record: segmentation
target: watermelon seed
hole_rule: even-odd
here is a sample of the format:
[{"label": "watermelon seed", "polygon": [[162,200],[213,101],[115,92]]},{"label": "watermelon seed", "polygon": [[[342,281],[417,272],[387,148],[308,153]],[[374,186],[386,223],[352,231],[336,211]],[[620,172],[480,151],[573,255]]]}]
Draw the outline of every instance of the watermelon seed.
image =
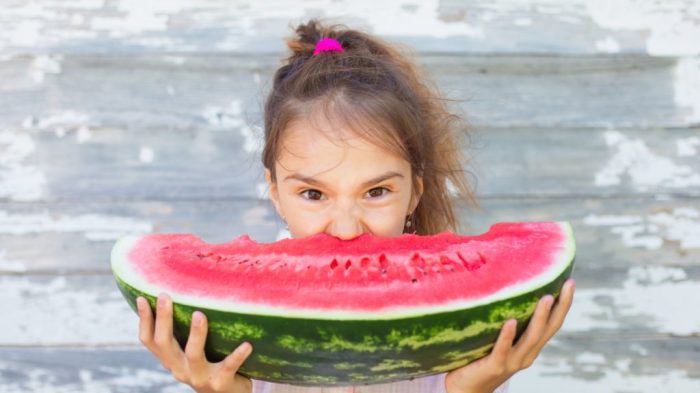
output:
[{"label": "watermelon seed", "polygon": [[412,278],[412,283],[417,283],[418,280],[416,278]]},{"label": "watermelon seed", "polygon": [[345,263],[345,268],[346,270],[350,268],[352,264],[351,261],[352,260],[347,260],[346,265]]},{"label": "watermelon seed", "polygon": [[465,268],[468,268],[466,269],[471,270],[469,264],[465,258],[458,252],[457,251],[457,255],[458,257],[461,261]]},{"label": "watermelon seed", "polygon": [[386,273],[386,271],[388,267],[388,261],[386,256],[384,255],[386,254],[380,254],[379,259],[380,266],[381,268],[383,273]]},{"label": "watermelon seed", "polygon": [[338,265],[338,263],[336,259],[334,258],[330,265],[331,270],[332,269],[335,269]]},{"label": "watermelon seed", "polygon": [[363,257],[360,262],[360,266],[362,269],[366,269],[369,265],[371,261],[369,257]]}]

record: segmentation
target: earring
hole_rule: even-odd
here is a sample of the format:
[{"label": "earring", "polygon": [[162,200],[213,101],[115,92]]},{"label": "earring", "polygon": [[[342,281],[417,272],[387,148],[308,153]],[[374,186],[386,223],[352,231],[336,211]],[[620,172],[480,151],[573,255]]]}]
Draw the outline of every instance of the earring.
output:
[{"label": "earring", "polygon": [[413,232],[410,232],[410,229],[412,225],[413,212],[411,214],[407,216],[407,219],[405,225],[405,232],[414,234],[418,231],[414,229]]}]

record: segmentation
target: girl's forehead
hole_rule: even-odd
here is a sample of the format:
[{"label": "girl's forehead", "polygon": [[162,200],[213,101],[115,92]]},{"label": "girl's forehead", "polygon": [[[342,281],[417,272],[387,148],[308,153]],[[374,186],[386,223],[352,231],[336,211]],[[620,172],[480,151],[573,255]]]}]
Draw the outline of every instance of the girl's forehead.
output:
[{"label": "girl's forehead", "polygon": [[[281,142],[281,147],[277,160],[277,165],[284,172],[300,172],[309,176],[318,173],[339,171],[343,173],[370,174],[378,172],[395,171],[404,173],[410,169],[410,164],[395,153],[355,135],[347,130],[320,131],[311,127],[297,126],[293,129],[285,130],[285,135]],[[341,132],[338,137],[334,138],[337,132]]]},{"label": "girl's forehead", "polygon": [[280,152],[280,158],[286,153],[295,157],[299,157],[314,158],[321,154],[332,156],[340,153],[352,151],[357,153],[362,152],[369,154],[388,154],[393,155],[394,153],[381,146],[375,144],[358,135],[355,131],[341,125],[332,126],[327,124],[322,128],[310,123],[302,121],[297,121],[284,131],[281,141],[282,148]]}]

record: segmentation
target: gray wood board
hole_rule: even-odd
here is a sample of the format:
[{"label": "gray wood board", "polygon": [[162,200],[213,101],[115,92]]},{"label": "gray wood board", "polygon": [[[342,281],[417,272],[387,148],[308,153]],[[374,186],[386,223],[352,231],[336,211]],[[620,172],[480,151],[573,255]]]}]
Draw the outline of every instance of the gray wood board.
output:
[{"label": "gray wood board", "polygon": [[[91,273],[104,274],[109,272],[109,254],[112,246],[119,236],[130,233],[194,233],[210,243],[222,243],[246,233],[259,242],[275,241],[284,227],[270,201],[225,201],[178,202],[123,202],[103,203],[95,202],[36,204],[0,204],[0,271],[10,274],[54,273]],[[565,199],[507,198],[481,200],[481,211],[460,206],[457,213],[463,222],[461,234],[479,234],[485,232],[493,223],[515,221],[570,221],[573,227],[578,247],[578,274],[592,274],[610,268],[623,270],[614,280],[625,278],[628,269],[635,267],[658,266],[689,268],[700,265],[699,217],[697,199],[648,200],[644,199]]]},{"label": "gray wood board", "polygon": [[[10,56],[0,62],[0,127],[6,128],[27,127],[53,130],[61,126],[67,130],[82,126],[173,130],[213,126],[224,129],[262,126],[261,111],[274,71],[280,64],[280,56],[227,56],[193,55],[173,56],[144,54],[129,56],[69,56],[46,58],[31,56]],[[503,127],[685,127],[700,123],[700,108],[693,87],[700,71],[700,64],[692,58],[594,57],[426,56],[416,59],[435,80],[448,98],[458,100],[450,105],[476,126]]]},{"label": "gray wood board", "polygon": [[[0,131],[0,152],[6,152],[0,164],[0,201],[42,201],[129,200],[137,199],[160,200],[191,200],[258,199],[267,198],[267,185],[264,180],[260,149],[245,147],[262,137],[243,126],[224,131],[206,127],[185,130],[114,128],[96,128],[86,131],[78,129],[62,134],[34,129],[19,129]],[[700,197],[700,129],[625,129],[507,128],[491,129],[477,128],[472,131],[463,153],[471,160],[465,167],[468,179],[480,197],[541,196],[556,197],[670,195],[690,197]]]},{"label": "gray wood board", "polygon": [[216,1],[203,3],[195,0],[146,4],[121,1],[99,2],[71,1],[59,3],[43,0],[29,3],[17,1],[4,5],[0,17],[0,50],[9,53],[132,53],[155,52],[233,52],[269,53],[284,50],[283,37],[292,34],[292,26],[311,17],[323,17],[378,34],[382,38],[408,44],[423,52],[480,53],[559,53],[572,54],[637,53],[657,55],[697,54],[700,50],[690,37],[696,36],[700,14],[691,0],[676,0],[639,6],[609,5],[605,2],[577,1],[556,2],[548,1],[515,2],[506,0],[490,1],[485,0],[425,2],[388,2],[379,7],[371,0],[290,2]]}]

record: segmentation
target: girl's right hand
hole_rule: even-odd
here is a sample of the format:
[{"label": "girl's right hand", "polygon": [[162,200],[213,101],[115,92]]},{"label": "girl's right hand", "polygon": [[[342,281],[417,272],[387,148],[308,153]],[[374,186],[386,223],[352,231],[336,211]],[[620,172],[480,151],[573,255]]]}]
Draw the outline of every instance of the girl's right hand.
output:
[{"label": "girl's right hand", "polygon": [[252,393],[252,381],[236,372],[252,351],[252,347],[249,343],[245,342],[219,363],[208,363],[204,353],[204,346],[207,334],[207,323],[206,316],[197,310],[193,313],[190,333],[184,352],[173,335],[172,323],[173,319],[171,299],[165,293],[158,296],[155,326],[151,309],[144,297],[137,297],[138,314],[140,318],[139,331],[140,340],[160,361],[164,368],[170,371],[176,380],[189,385],[199,393]]}]

